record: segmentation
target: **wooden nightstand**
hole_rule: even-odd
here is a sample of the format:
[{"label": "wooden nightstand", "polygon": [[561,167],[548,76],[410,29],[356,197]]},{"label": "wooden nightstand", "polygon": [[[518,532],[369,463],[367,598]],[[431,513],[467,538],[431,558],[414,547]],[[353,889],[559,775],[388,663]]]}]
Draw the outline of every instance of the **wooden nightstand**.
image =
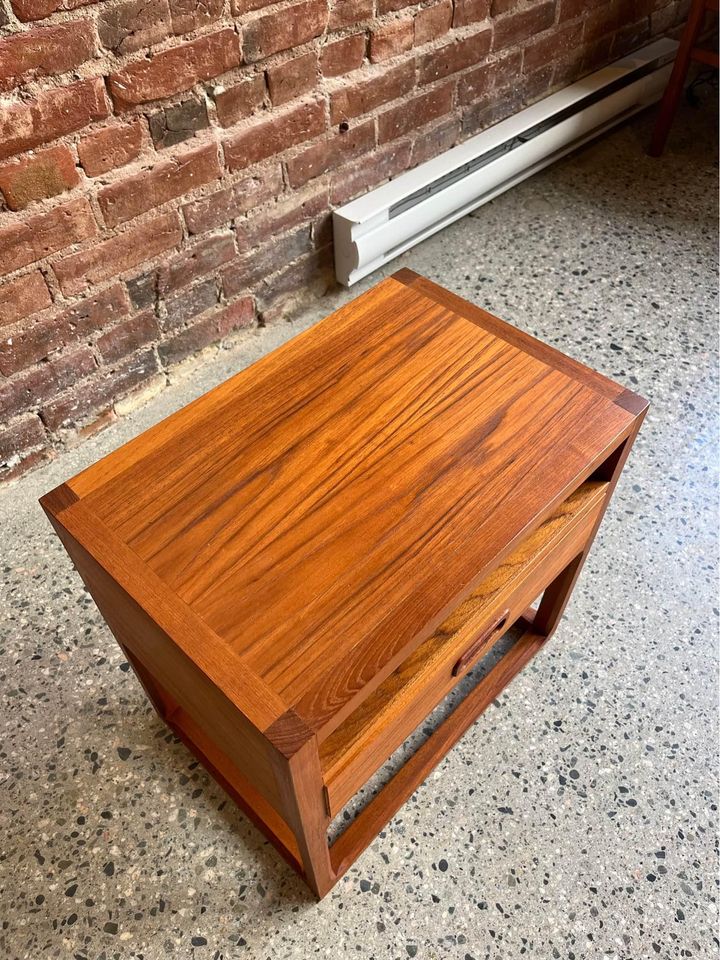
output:
[{"label": "wooden nightstand", "polygon": [[[483,710],[543,645],[558,623],[646,410],[641,397],[405,269],[246,370],[43,497],[42,505],[157,711],[321,898]],[[326,831],[330,820],[475,663],[516,622],[524,628],[520,638],[330,847]]]}]

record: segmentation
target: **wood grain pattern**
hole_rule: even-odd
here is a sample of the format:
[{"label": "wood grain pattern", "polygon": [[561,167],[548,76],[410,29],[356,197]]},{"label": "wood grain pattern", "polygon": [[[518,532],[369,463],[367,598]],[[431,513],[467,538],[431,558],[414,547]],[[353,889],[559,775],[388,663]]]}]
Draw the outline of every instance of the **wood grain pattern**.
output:
[{"label": "wood grain pattern", "polygon": [[412,286],[390,279],[238,377],[156,430],[129,450],[125,467],[101,462],[98,485],[90,472],[70,484],[75,492],[92,487],[82,502],[193,611],[219,640],[323,738],[420,643],[496,561],[587,474],[596,452],[613,444],[632,419],[603,393],[576,376],[575,365],[563,370],[499,337]]}]

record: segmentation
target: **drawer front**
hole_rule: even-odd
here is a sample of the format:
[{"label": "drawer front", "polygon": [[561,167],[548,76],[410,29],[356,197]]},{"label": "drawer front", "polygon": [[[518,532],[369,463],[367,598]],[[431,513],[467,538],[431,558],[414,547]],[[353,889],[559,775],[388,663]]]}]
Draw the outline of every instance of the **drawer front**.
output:
[{"label": "drawer front", "polygon": [[[599,502],[550,553],[525,566],[519,578],[508,578],[502,567],[493,575],[444,622],[442,626],[395,671],[320,749],[330,811],[333,816],[408,737],[436,706],[509,629],[544,589],[582,549],[594,526],[600,506]],[[344,738],[342,750],[335,753],[335,736]]]}]

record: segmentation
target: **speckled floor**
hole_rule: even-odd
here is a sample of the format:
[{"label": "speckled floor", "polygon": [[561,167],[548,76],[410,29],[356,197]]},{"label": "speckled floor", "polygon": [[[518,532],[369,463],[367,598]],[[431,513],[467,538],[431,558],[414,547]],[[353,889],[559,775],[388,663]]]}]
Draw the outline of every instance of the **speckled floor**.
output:
[{"label": "speckled floor", "polygon": [[0,491],[2,545],[0,789],[0,958],[313,958],[601,958],[605,960],[718,956],[716,932],[718,725],[716,571],[717,313],[714,133],[710,106],[697,113],[685,110],[662,162],[644,157],[650,120],[646,115],[503,196],[396,262],[409,265],[649,396],[652,408],[573,602],[553,642],[480,720],[324,902],[315,905],[295,876],[157,720],[36,503],[37,496],[306,325],[313,317],[255,334],[210,358],[141,411],[44,469]]}]

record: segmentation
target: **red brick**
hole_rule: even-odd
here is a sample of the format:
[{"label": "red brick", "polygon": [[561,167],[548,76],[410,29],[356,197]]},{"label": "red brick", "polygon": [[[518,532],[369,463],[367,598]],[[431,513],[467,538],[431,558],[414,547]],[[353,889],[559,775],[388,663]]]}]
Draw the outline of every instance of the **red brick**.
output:
[{"label": "red brick", "polygon": [[80,198],[55,208],[48,213],[40,214],[0,231],[0,274],[7,273],[26,265],[37,261],[74,243],[94,236],[99,232],[89,204],[86,198]]},{"label": "red brick", "polygon": [[341,168],[333,174],[331,182],[331,204],[338,205],[345,203],[392,176],[396,176],[409,167],[411,156],[411,145],[409,141],[399,141],[380,148],[372,155],[365,158],[362,165],[351,164]]},{"label": "red brick", "polygon": [[107,226],[114,227],[175,198],[187,194],[197,187],[219,178],[221,173],[215,142],[193,149],[187,150],[170,160],[162,162],[102,189],[98,194],[98,202]]},{"label": "red brick", "polygon": [[223,15],[224,0],[174,0],[170,0],[170,8],[173,32],[179,34],[189,32],[216,21]]},{"label": "red brick", "polygon": [[248,12],[256,10],[272,4],[275,0],[231,0],[231,9],[234,16],[238,17]]},{"label": "red brick", "polygon": [[10,376],[47,357],[57,350],[88,336],[95,331],[118,320],[128,312],[129,304],[124,290],[119,283],[75,305],[52,318],[34,323],[13,337],[0,339],[0,372],[6,376]]},{"label": "red brick", "polygon": [[583,23],[569,22],[566,24],[558,27],[536,41],[527,45],[524,49],[523,62],[523,71],[528,74],[556,60],[563,58],[570,53],[580,50],[583,27]]},{"label": "red brick", "polygon": [[449,83],[406,101],[380,115],[378,119],[378,142],[382,144],[395,139],[449,113],[452,108],[453,84]]},{"label": "red brick", "polygon": [[490,0],[455,0],[453,19],[452,24],[454,28],[458,28],[486,20],[490,14]]},{"label": "red brick", "polygon": [[326,26],[328,19],[327,0],[303,0],[290,6],[275,12],[261,16],[247,23],[243,31],[243,48],[245,59],[249,61],[261,60],[275,53],[292,48],[311,40],[322,33]]},{"label": "red brick", "polygon": [[7,102],[0,105],[0,161],[7,158],[80,129],[93,121],[105,118],[110,110],[102,78],[94,78],[42,91],[34,100],[19,102]]},{"label": "red brick", "polygon": [[129,163],[139,155],[142,148],[143,134],[142,120],[136,119],[130,122],[118,124],[101,129],[81,139],[77,146],[80,161],[87,175],[94,177]]},{"label": "red brick", "polygon": [[76,186],[80,180],[72,154],[67,146],[59,145],[34,153],[27,154],[17,159],[0,165],[0,188],[10,209],[20,210],[37,200],[53,197]]},{"label": "red brick", "polygon": [[460,140],[461,124],[458,117],[449,117],[442,121],[429,131],[423,131],[416,139],[413,144],[412,155],[412,167],[425,162],[452,148]]},{"label": "red brick", "polygon": [[312,90],[317,86],[318,74],[317,52],[311,52],[304,55],[290,60],[272,67],[267,70],[268,85],[273,106],[281,105]]},{"label": "red brick", "polygon": [[359,68],[363,62],[365,54],[365,34],[359,33],[329,43],[321,49],[320,58],[320,68],[324,77],[336,77]]},{"label": "red brick", "polygon": [[265,200],[276,196],[283,190],[282,172],[279,165],[274,165],[260,173],[242,180],[230,187],[183,206],[183,212],[190,234],[198,234],[228,224],[234,219]]},{"label": "red brick", "polygon": [[241,169],[281,152],[292,146],[310,139],[322,133],[325,128],[325,113],[323,101],[311,101],[277,111],[271,118],[255,121],[225,143],[224,148],[226,164],[231,171]]},{"label": "red brick", "polygon": [[53,269],[63,292],[67,296],[83,291],[89,286],[119,275],[146,261],[177,246],[183,237],[176,212],[169,212],[157,216],[76,254],[71,255],[53,264]]},{"label": "red brick", "polygon": [[232,29],[225,29],[159,53],[151,59],[137,60],[108,78],[110,93],[117,108],[121,110],[146,102],[163,98],[187,90],[199,81],[211,79],[239,65],[240,59],[239,37]]},{"label": "red brick", "polygon": [[356,27],[362,22],[372,19],[374,12],[373,0],[331,0],[328,29],[333,30],[349,27]]},{"label": "red brick", "polygon": [[28,415],[3,428],[0,432],[0,476],[6,479],[6,474],[10,469],[19,465],[21,460],[25,458],[33,451],[48,444],[47,437],[39,418],[34,415]]},{"label": "red brick", "polygon": [[158,339],[160,335],[159,326],[152,310],[148,310],[135,316],[123,320],[117,325],[100,336],[97,341],[97,348],[104,363],[112,363],[132,353],[141,347]]},{"label": "red brick", "polygon": [[103,5],[100,10],[97,25],[100,40],[104,47],[118,54],[127,54],[158,42],[168,36],[171,32],[170,13],[167,0],[123,0],[115,5]]},{"label": "red brick", "polygon": [[632,52],[648,40],[650,36],[650,23],[646,17],[639,21],[629,23],[617,30],[614,36],[611,51],[613,58],[621,58]]},{"label": "red brick", "polygon": [[92,349],[87,346],[80,346],[52,360],[39,364],[0,384],[0,418],[5,419],[32,410],[90,374],[97,368]]},{"label": "red brick", "polygon": [[247,289],[251,289],[258,283],[312,249],[309,226],[304,226],[295,231],[261,246],[248,255],[230,265],[223,275],[223,288],[226,297],[230,298]]},{"label": "red brick", "polygon": [[421,57],[419,61],[419,83],[424,84],[436,81],[454,73],[475,65],[489,53],[493,33],[491,29],[484,29],[463,39],[451,41],[438,49]]},{"label": "red brick", "polygon": [[495,93],[489,102],[480,102],[469,107],[463,114],[463,136],[470,136],[506,118],[520,109],[527,88],[524,84],[522,88],[514,86]]},{"label": "red brick", "polygon": [[218,302],[218,286],[216,278],[211,278],[165,300],[165,316],[163,320],[163,329],[166,331],[186,325],[188,322],[195,321],[197,317],[216,307]]},{"label": "red brick", "polygon": [[463,74],[458,83],[458,100],[460,104],[475,104],[483,98],[487,98],[493,89],[503,87],[509,82],[516,79],[521,74],[523,54],[521,50],[510,52],[506,55],[496,60],[483,63],[478,67]]},{"label": "red brick", "polygon": [[215,235],[199,242],[192,247],[185,249],[168,263],[162,266],[159,271],[158,289],[161,294],[176,290],[217,269],[224,264],[230,262],[236,255],[235,245],[232,232]]},{"label": "red brick", "polygon": [[254,320],[254,307],[251,297],[245,297],[221,309],[212,315],[186,328],[175,336],[161,343],[157,349],[163,363],[170,365],[179,362],[210,345],[218,342],[234,330],[250,327]]},{"label": "red brick", "polygon": [[25,22],[43,19],[54,12],[72,10],[96,2],[96,0],[11,0],[13,11],[20,21]]},{"label": "red brick", "polygon": [[593,6],[586,0],[559,0],[558,5],[558,21],[561,22],[583,16],[590,12]]},{"label": "red brick", "polygon": [[328,196],[326,187],[295,194],[287,200],[279,202],[237,225],[236,229],[238,246],[241,252],[250,252],[252,248],[261,245],[302,224],[308,224],[328,209]]},{"label": "red brick", "polygon": [[405,18],[391,21],[371,31],[369,53],[371,62],[376,63],[392,58],[412,48],[414,40],[414,22],[412,18]]},{"label": "red brick", "polygon": [[50,305],[52,301],[47,285],[40,271],[36,271],[13,280],[0,283],[0,326],[4,326],[44,309]]},{"label": "red brick", "polygon": [[414,64],[410,61],[381,71],[368,72],[362,80],[346,86],[332,95],[330,106],[332,123],[337,123],[343,120],[368,113],[385,103],[399,98],[407,94],[413,88],[415,76]]},{"label": "red brick", "polygon": [[270,323],[287,317],[289,313],[296,313],[299,305],[322,296],[335,285],[332,252],[331,246],[306,255],[284,268],[269,280],[261,283],[256,296],[258,310],[264,323]]},{"label": "red brick", "polygon": [[95,378],[83,382],[64,395],[42,407],[40,415],[46,426],[53,431],[83,423],[95,416],[98,410],[109,408],[114,401],[158,372],[157,360],[152,349],[145,348],[111,367],[102,367]]},{"label": "red brick", "polygon": [[335,134],[329,138],[311,146],[286,162],[289,183],[293,187],[298,187],[315,177],[371,150],[375,144],[375,127],[373,119],[352,126],[346,131]]},{"label": "red brick", "polygon": [[437,39],[445,35],[449,30],[452,22],[453,12],[453,5],[451,0],[443,0],[418,12],[415,17],[415,25],[414,44],[419,46]]},{"label": "red brick", "polygon": [[501,17],[494,21],[493,50],[499,50],[522,42],[530,38],[553,25],[555,14],[555,4],[554,0]]},{"label": "red brick", "polygon": [[218,119],[223,127],[231,126],[240,120],[253,114],[263,106],[265,93],[265,80],[263,74],[258,74],[242,81],[228,89],[223,89],[215,93],[215,102]]},{"label": "red brick", "polygon": [[378,0],[377,5],[377,13],[381,15],[392,12],[395,12],[415,4],[416,0]]},{"label": "red brick", "polygon": [[10,90],[19,84],[36,78],[64,73],[77,67],[93,55],[95,46],[94,31],[91,22],[82,20],[45,27],[37,27],[13,34],[0,41],[0,90]]}]

